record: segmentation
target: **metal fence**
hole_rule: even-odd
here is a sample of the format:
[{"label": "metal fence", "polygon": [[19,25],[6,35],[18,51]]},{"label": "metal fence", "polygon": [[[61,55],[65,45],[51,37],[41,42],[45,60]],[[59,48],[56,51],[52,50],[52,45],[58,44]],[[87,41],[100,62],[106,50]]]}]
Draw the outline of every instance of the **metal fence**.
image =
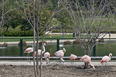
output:
[{"label": "metal fence", "polygon": [[[2,38],[0,41],[0,52],[2,55],[0,56],[25,56],[23,53],[24,49],[29,46],[32,46],[33,42],[33,38]],[[78,46],[80,45],[74,46],[73,43],[74,42],[76,38],[44,38],[44,42],[45,40],[50,45],[52,46],[48,46],[47,50],[49,50],[49,52],[51,48],[51,52],[52,51],[55,51],[50,53],[54,54],[53,53],[58,50],[65,46],[69,53],[70,55],[70,53],[74,53],[78,55],[83,55],[83,54],[82,52],[78,52],[76,53],[72,51],[76,51],[74,50],[84,51]],[[112,50],[111,52],[115,54],[115,57],[116,55],[116,53],[115,53],[116,49],[116,38],[104,38],[104,41],[106,42],[101,42],[95,41],[98,43],[95,43],[100,45],[95,45],[93,49],[92,55],[95,56],[100,56],[104,55],[104,53],[105,51],[107,55],[108,53],[109,55],[110,50]],[[23,41],[26,41],[27,46],[25,48],[23,45]],[[6,49],[5,51],[4,43],[8,44],[7,45],[6,48],[9,47],[9,49]],[[64,45],[64,41],[65,43],[66,41],[70,41],[69,44]],[[17,46],[17,50],[16,48],[15,50],[16,47],[13,48],[15,49],[11,49],[10,48],[12,46]],[[39,41],[42,41],[42,38],[40,38]],[[9,52],[10,55],[6,54]],[[77,46],[79,47],[77,50]],[[69,56],[68,54],[65,56]],[[73,48],[72,49],[72,50],[69,49]],[[102,50],[99,49],[102,48]],[[20,42],[20,46],[19,44]],[[109,46],[109,50],[108,48]],[[104,47],[104,51],[103,49]],[[109,51],[107,51],[108,49]],[[70,52],[71,50],[72,52]]]}]

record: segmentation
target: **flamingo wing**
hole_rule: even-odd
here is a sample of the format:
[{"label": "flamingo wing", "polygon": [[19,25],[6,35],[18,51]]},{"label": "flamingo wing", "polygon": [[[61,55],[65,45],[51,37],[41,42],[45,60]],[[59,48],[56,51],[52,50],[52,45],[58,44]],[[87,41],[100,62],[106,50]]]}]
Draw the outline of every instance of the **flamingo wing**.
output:
[{"label": "flamingo wing", "polygon": [[58,51],[53,54],[56,55],[58,57],[63,57],[64,55],[65,54],[61,51]]},{"label": "flamingo wing", "polygon": [[107,56],[104,56],[101,61],[101,63],[106,62],[107,62],[111,59]]}]

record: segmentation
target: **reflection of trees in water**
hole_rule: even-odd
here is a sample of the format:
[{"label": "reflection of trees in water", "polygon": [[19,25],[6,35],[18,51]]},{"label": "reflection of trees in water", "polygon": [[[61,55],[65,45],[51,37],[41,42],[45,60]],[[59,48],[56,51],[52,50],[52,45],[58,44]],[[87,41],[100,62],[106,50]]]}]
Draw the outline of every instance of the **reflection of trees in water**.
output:
[{"label": "reflection of trees in water", "polygon": [[[115,53],[116,47],[115,48],[116,44],[115,42],[113,43],[107,43],[105,42],[101,44],[97,43],[96,48],[96,56],[103,56],[110,53],[113,53],[113,55],[116,55],[116,51]],[[64,45],[64,49],[65,47],[67,52],[66,51],[65,56],[69,56],[70,54],[74,54],[78,56],[80,56],[84,55],[84,51],[83,48],[81,48],[80,44],[72,44],[68,45]],[[18,46],[9,46],[5,48],[3,53],[3,49],[0,49],[0,53],[2,53],[0,55],[7,56],[20,56],[20,47]],[[48,52],[52,55],[50,56],[54,56],[53,53],[57,51],[57,45],[55,44],[50,45],[52,44],[49,45],[48,43],[46,47],[46,52]],[[24,46],[23,48],[23,52],[27,47],[33,47],[29,45],[28,46]],[[23,56],[26,56],[26,54],[23,54]],[[62,47],[59,48],[62,49]]]},{"label": "reflection of trees in water", "polygon": [[0,49],[1,54],[0,55],[5,56],[20,56],[20,48],[17,46],[9,46],[3,49]]},{"label": "reflection of trees in water", "polygon": [[75,44],[75,48],[77,55],[77,56],[81,56],[84,55],[84,51],[80,44]]}]

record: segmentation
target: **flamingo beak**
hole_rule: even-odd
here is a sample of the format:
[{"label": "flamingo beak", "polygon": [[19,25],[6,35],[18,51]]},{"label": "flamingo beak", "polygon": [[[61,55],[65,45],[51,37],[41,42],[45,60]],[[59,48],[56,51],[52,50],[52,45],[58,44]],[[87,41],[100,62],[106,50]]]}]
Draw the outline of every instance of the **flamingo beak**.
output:
[{"label": "flamingo beak", "polygon": [[50,55],[47,56],[50,57]]},{"label": "flamingo beak", "polygon": [[26,51],[24,51],[23,53],[24,55]]}]

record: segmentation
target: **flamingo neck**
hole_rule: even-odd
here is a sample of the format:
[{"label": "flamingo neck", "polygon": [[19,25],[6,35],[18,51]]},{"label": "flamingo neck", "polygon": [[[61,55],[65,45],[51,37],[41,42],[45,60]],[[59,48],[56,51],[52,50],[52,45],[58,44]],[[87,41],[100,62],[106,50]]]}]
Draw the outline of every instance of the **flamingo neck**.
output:
[{"label": "flamingo neck", "polygon": [[111,58],[111,56],[109,55],[110,60]]},{"label": "flamingo neck", "polygon": [[45,51],[45,46],[43,44],[43,49],[42,53],[46,52]]},{"label": "flamingo neck", "polygon": [[64,47],[63,50],[64,54],[66,51],[66,49]]},{"label": "flamingo neck", "polygon": [[89,63],[90,65],[90,67],[91,65],[94,71],[95,69],[95,68],[93,64]]}]

